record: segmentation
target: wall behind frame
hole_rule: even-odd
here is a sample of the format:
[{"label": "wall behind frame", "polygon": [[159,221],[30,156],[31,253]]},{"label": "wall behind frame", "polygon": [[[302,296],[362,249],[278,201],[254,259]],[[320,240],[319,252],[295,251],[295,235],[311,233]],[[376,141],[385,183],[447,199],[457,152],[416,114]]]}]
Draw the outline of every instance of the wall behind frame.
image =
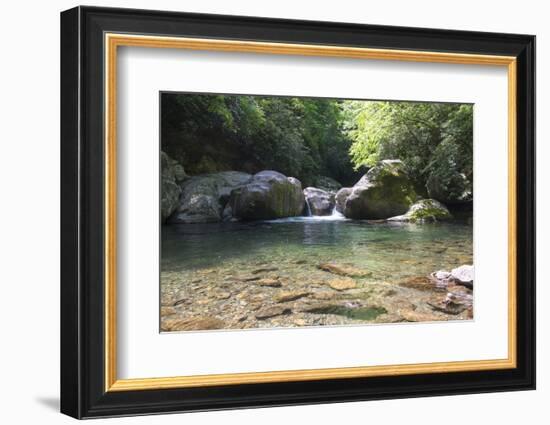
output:
[{"label": "wall behind frame", "polygon": [[[2,260],[0,268],[0,297],[3,301],[0,316],[3,349],[0,355],[1,399],[5,400],[0,416],[2,422],[16,424],[39,420],[43,424],[74,423],[73,419],[58,414],[59,350],[59,79],[59,12],[79,4],[73,1],[55,0],[48,2],[11,2],[4,6],[0,28],[3,41],[0,85],[2,121],[0,128],[0,175],[3,207],[0,211],[0,227]],[[550,34],[543,1],[526,0],[521,2],[464,0],[460,2],[421,1],[361,2],[346,0],[331,2],[284,0],[261,2],[246,0],[213,0],[99,1],[89,3],[100,6],[146,8],[197,12],[439,28],[537,34],[538,140],[550,140],[550,124],[539,117],[550,116],[550,81],[545,76],[550,75]],[[543,403],[550,398],[550,366],[544,360],[550,358],[550,311],[543,300],[550,299],[550,290],[541,271],[544,259],[550,258],[550,223],[539,219],[538,230],[539,285],[538,290],[538,390],[534,392],[491,394],[252,410],[112,419],[107,423],[142,424],[219,424],[264,424],[301,423],[332,424],[344,421],[363,421],[387,423],[464,425],[465,421],[489,421],[503,425],[525,422],[542,423],[548,415]],[[550,167],[544,167],[544,158],[550,158],[550,144],[538,143],[538,218],[550,215],[550,202],[541,189],[550,184]]]}]

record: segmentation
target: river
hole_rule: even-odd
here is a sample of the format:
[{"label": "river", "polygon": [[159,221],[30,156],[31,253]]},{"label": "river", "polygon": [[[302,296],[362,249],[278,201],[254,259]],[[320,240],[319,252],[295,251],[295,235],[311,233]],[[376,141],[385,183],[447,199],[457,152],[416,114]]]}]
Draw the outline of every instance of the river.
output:
[{"label": "river", "polygon": [[[355,280],[358,286],[350,291],[334,291],[334,299],[360,303],[371,293],[369,304],[384,305],[387,311],[392,308],[380,293],[382,287],[389,298],[402,299],[420,298],[411,309],[417,312],[426,311],[417,307],[425,300],[425,293],[399,285],[425,277],[436,270],[449,270],[464,264],[473,264],[472,224],[469,219],[429,224],[377,223],[349,220],[335,214],[327,217],[299,217],[260,222],[172,225],[162,226],[161,259],[161,291],[166,306],[176,303],[180,310],[165,309],[164,315],[190,316],[205,313],[218,317],[225,323],[224,328],[283,326],[301,322],[281,314],[263,321],[256,320],[247,306],[252,304],[256,310],[271,306],[275,296],[283,291],[325,293],[324,297],[331,298],[326,289],[331,279],[343,278],[319,269],[319,265],[327,263],[344,265],[369,272]],[[259,278],[276,280],[279,284],[262,287],[255,285]],[[331,320],[320,320],[320,324],[333,324]],[[301,314],[306,317],[304,325],[316,324],[307,320],[307,314]],[[433,316],[444,320],[446,316]],[[296,310],[289,304],[291,312]]]}]

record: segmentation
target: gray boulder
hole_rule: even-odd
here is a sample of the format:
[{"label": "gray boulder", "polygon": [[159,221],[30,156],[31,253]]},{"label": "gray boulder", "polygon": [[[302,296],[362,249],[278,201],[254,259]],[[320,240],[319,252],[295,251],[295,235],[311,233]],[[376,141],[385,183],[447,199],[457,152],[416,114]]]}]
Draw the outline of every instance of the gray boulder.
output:
[{"label": "gray boulder", "polygon": [[351,193],[353,188],[342,188],[336,193],[335,198],[336,210],[341,213],[345,212],[344,211],[345,203],[348,197]]},{"label": "gray boulder", "polygon": [[457,283],[465,285],[473,285],[474,277],[474,265],[463,265],[451,270],[451,276]]},{"label": "gray boulder", "polygon": [[195,176],[188,179],[182,184],[182,190],[179,200],[179,205],[176,210],[168,220],[172,223],[197,223],[218,222],[222,220],[224,208],[228,201],[232,190],[251,181],[252,177],[250,174],[232,171]]},{"label": "gray boulder", "polygon": [[245,220],[250,220],[273,219],[287,217],[298,216],[302,214],[305,202],[300,181],[292,177],[287,177],[280,173],[275,171],[261,171],[253,176],[250,182],[231,191],[230,199],[228,204],[231,209],[231,215],[235,218]]},{"label": "gray boulder", "polygon": [[173,159],[168,156],[165,152],[161,151],[160,156],[161,178],[161,217],[163,222],[174,212],[178,205],[181,192],[180,183],[187,178],[183,166]]},{"label": "gray boulder", "polygon": [[433,199],[424,199],[414,203],[405,214],[389,218],[388,221],[419,223],[433,222],[451,219],[452,216],[447,208],[439,202]]},{"label": "gray boulder", "polygon": [[383,219],[404,214],[417,198],[415,190],[402,161],[398,160],[383,160],[367,172],[352,189],[351,193],[346,200],[343,213],[346,217],[354,219]]},{"label": "gray boulder", "polygon": [[335,197],[334,193],[328,192],[324,190],[312,187],[308,187],[302,192],[304,193],[305,201],[309,207],[309,211],[311,215],[318,216],[322,216],[331,215],[335,205]]}]

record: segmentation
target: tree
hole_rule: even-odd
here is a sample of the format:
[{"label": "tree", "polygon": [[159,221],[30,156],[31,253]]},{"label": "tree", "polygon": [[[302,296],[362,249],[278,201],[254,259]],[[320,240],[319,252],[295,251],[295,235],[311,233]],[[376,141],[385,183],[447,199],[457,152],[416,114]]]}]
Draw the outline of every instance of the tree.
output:
[{"label": "tree", "polygon": [[351,142],[342,130],[342,109],[339,101],[328,99],[254,96],[204,95],[167,93],[162,95],[162,147],[168,154],[183,164],[188,173],[196,174],[235,169],[254,173],[263,169],[273,169],[298,178],[306,185],[312,185],[318,175],[326,175],[347,184],[352,184],[356,177],[350,162],[348,152]]},{"label": "tree", "polygon": [[355,167],[372,166],[380,159],[400,159],[404,161],[417,187],[421,192],[425,191],[428,179],[444,178],[450,181],[450,175],[463,174],[471,183],[472,173],[472,126],[473,106],[464,104],[376,101],[351,101],[345,103],[344,108],[346,132],[353,141],[350,151],[351,159]]},{"label": "tree", "polygon": [[229,170],[237,170],[254,173],[264,169],[272,169],[300,179],[304,186],[313,185],[319,176],[331,177],[344,185],[353,185],[360,177],[359,170],[374,166],[380,159],[400,159],[404,161],[420,193],[425,192],[428,181],[440,191],[455,192],[465,190],[458,183],[471,184],[473,175],[472,160],[472,105],[422,102],[366,101],[287,97],[164,93],[161,99],[161,124],[162,148],[169,155],[184,165],[185,170],[191,175]]}]

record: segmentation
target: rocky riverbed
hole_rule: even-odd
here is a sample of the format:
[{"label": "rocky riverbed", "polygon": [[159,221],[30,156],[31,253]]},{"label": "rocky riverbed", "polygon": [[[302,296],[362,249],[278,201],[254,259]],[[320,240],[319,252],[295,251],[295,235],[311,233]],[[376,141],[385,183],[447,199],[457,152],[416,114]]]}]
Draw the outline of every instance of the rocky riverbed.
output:
[{"label": "rocky riverbed", "polygon": [[[263,226],[224,232],[218,228],[200,235],[175,236],[166,248],[166,261],[161,274],[161,330],[166,331],[348,325],[353,324],[439,321],[472,319],[473,315],[473,283],[459,281],[450,275],[452,268],[472,263],[471,242],[467,226],[437,229],[432,226],[406,224],[392,225],[372,225],[345,221],[334,223],[267,223]],[[185,240],[183,246],[190,247],[210,237],[217,239],[209,241],[218,248],[207,258],[208,247],[182,262],[172,256],[175,242]],[[230,239],[234,235],[233,243],[220,241],[220,233]],[[338,232],[341,238],[327,239],[332,230]],[[277,227],[292,226],[284,232]],[[301,237],[289,237],[298,233],[302,229]],[[440,238],[431,238],[438,233]],[[242,241],[237,235],[244,235]]]}]

